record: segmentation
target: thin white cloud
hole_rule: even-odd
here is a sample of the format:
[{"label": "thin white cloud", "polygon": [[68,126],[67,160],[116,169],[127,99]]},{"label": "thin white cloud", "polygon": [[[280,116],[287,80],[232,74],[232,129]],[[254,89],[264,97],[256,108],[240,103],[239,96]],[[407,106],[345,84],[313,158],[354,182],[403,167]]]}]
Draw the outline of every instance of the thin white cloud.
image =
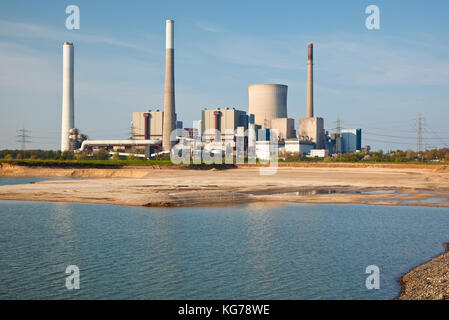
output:
[{"label": "thin white cloud", "polygon": [[[412,41],[389,37],[380,41],[369,41],[349,35],[288,35],[265,37],[224,33],[210,40],[195,44],[195,50],[230,64],[239,65],[244,68],[253,67],[270,70],[274,77],[283,72],[306,70],[306,57],[307,43],[313,41],[315,45],[315,69],[317,74],[326,84],[329,89],[338,92],[338,88],[332,88],[331,81],[336,86],[404,86],[427,85],[449,85],[449,61],[442,52],[449,52],[449,46],[433,43],[431,38],[427,37],[417,38]],[[298,78],[305,78],[298,74]]]},{"label": "thin white cloud", "polygon": [[44,55],[30,47],[14,43],[1,41],[0,44],[0,60],[2,66],[0,72],[0,86],[2,89],[7,88],[36,89],[44,92],[53,91],[58,82],[54,77],[56,75],[51,71],[55,70],[52,59],[56,59],[56,56]]},{"label": "thin white cloud", "polygon": [[137,50],[148,51],[149,49],[137,44],[100,34],[88,34],[81,31],[68,31],[64,29],[57,29],[46,26],[38,25],[30,23],[24,23],[0,19],[0,37],[5,37],[13,39],[21,38],[44,39],[58,40],[69,39],[75,41],[110,45],[112,46],[128,48]]},{"label": "thin white cloud", "polygon": [[224,32],[225,30],[223,27],[214,25],[209,23],[201,22],[196,22],[195,24],[201,29],[208,32],[216,33],[220,32]]},{"label": "thin white cloud", "polygon": [[[320,47],[327,52],[321,66],[326,70],[332,69],[337,76],[337,82],[344,85],[369,86],[407,86],[430,85],[449,85],[449,60],[428,49],[434,45],[424,41],[404,42],[400,39],[395,39],[396,44],[360,41],[337,41],[326,43],[320,43]],[[338,63],[337,67],[331,64]]]},{"label": "thin white cloud", "polygon": [[199,50],[207,54],[229,63],[247,66],[254,66],[290,70],[305,70],[305,68],[297,57],[300,53],[294,48],[288,47],[284,41],[275,39],[263,38],[251,36],[244,36],[228,34],[223,34],[223,36],[217,37],[211,42],[197,44]]}]

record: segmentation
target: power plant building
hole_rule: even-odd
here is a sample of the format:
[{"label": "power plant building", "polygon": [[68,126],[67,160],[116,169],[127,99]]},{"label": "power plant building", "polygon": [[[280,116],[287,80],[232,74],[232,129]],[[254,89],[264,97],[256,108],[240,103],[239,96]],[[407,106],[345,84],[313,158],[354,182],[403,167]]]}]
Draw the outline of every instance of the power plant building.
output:
[{"label": "power plant building", "polygon": [[[201,131],[203,137],[203,141],[214,140],[224,140],[227,138],[232,139],[228,135],[232,135],[233,140],[236,130],[241,127],[245,131],[248,127],[248,117],[245,111],[237,110],[234,108],[229,108],[223,109],[217,108],[215,109],[206,109],[202,110]],[[220,137],[216,136],[220,133]]]},{"label": "power plant building", "polygon": [[324,123],[324,119],[320,117],[313,117],[309,118],[299,118],[299,131],[298,136],[300,140],[308,141],[316,144],[316,149],[323,149],[325,144],[325,136]]},{"label": "power plant building", "polygon": [[131,139],[134,140],[158,139],[162,139],[163,133],[163,123],[164,113],[158,110],[154,111],[149,110],[145,112],[133,112],[132,117],[132,135]]},{"label": "power plant building", "polygon": [[308,46],[308,65],[307,88],[307,101],[306,118],[299,118],[298,136],[300,140],[304,140],[313,142],[316,146],[314,147],[317,149],[321,149],[325,148],[325,140],[324,119],[319,117],[314,117],[313,90],[313,45],[311,42]]},{"label": "power plant building", "polygon": [[293,139],[296,138],[296,133],[294,119],[290,118],[277,118],[271,120],[271,124],[270,128],[277,131],[278,136],[278,140],[281,141],[289,139]]},{"label": "power plant building", "polygon": [[359,128],[357,129],[342,129],[341,132],[341,143],[342,153],[351,153],[359,151],[361,151],[362,146],[362,142],[361,129]]},{"label": "power plant building", "polygon": [[306,155],[313,149],[314,149],[315,145],[314,143],[305,141],[297,140],[286,140],[284,143],[284,149],[286,153],[290,153],[293,154],[297,153],[299,154]]}]

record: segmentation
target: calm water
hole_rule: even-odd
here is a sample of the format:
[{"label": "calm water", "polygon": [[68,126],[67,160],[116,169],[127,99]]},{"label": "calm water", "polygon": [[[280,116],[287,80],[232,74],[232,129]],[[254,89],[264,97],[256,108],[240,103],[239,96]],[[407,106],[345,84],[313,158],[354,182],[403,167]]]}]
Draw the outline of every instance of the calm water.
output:
[{"label": "calm water", "polygon": [[[443,251],[443,243],[449,241],[449,210],[444,208],[364,206],[360,205],[328,205],[269,207],[265,205],[246,205],[223,208],[138,208],[102,205],[0,201],[0,299],[261,299],[391,299],[399,294],[400,288],[396,281],[404,272]],[[365,267],[375,264],[381,268],[381,290],[369,290],[365,289]],[[65,268],[73,263],[80,268],[81,289],[69,291],[65,288]]]}]

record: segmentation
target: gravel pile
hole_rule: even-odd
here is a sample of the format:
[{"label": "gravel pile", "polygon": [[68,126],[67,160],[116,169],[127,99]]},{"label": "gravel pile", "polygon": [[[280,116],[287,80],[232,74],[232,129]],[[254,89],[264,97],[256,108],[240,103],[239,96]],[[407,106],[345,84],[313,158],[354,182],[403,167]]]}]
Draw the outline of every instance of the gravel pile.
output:
[{"label": "gravel pile", "polygon": [[[396,299],[403,300],[449,300],[449,252],[447,252],[411,270],[398,280],[402,287],[401,295]],[[449,250],[449,242],[446,246],[447,250]]]}]

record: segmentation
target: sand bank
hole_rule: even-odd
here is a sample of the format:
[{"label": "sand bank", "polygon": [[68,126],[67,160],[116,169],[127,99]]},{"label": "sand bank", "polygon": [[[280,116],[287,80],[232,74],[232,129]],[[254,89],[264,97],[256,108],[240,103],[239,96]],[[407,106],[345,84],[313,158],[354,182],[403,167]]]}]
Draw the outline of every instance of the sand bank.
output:
[{"label": "sand bank", "polygon": [[259,168],[248,166],[230,170],[187,170],[142,167],[115,169],[68,169],[36,168],[5,166],[0,169],[0,176],[57,177],[95,178],[96,179],[45,181],[29,185],[0,186],[0,199],[45,201],[80,202],[139,206],[188,206],[253,202],[306,203],[354,203],[384,205],[413,205],[449,207],[449,173],[443,168],[433,166],[417,167],[364,165],[364,166],[325,164],[302,166],[285,166],[278,168],[277,174],[264,176],[259,175]]}]

